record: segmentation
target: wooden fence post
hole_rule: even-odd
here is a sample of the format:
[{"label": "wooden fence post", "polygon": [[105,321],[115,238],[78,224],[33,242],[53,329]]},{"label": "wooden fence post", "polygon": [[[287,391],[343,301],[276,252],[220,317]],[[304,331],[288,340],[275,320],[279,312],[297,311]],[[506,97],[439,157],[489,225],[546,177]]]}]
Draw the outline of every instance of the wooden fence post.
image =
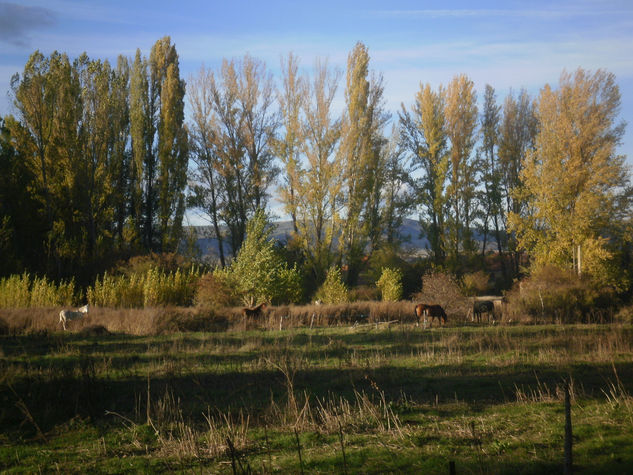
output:
[{"label": "wooden fence post", "polygon": [[564,472],[565,475],[570,475],[573,473],[572,454],[572,428],[571,413],[570,390],[570,380],[565,381],[565,432],[564,455],[565,459]]}]

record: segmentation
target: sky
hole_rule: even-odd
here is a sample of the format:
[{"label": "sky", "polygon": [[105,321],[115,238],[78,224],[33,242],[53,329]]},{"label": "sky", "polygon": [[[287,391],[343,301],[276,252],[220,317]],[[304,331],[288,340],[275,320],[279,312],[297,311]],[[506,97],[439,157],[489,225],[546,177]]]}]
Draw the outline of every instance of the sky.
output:
[{"label": "sky", "polygon": [[[42,0],[0,1],[0,115],[14,113],[9,92],[11,76],[22,71],[30,55],[36,50],[48,55],[55,50],[67,53],[72,60],[85,51],[92,58],[108,59],[114,65],[119,54],[132,57],[138,47],[148,57],[152,44],[159,38],[169,35],[179,54],[182,77],[186,80],[204,67],[217,69],[223,58],[239,58],[247,53],[264,61],[273,74],[279,77],[280,58],[292,52],[300,58],[302,67],[309,73],[317,58],[328,59],[329,64],[344,72],[347,56],[358,40],[369,47],[370,68],[384,76],[386,105],[396,118],[401,102],[410,107],[421,84],[447,85],[455,75],[463,73],[473,80],[481,104],[486,83],[495,88],[499,104],[512,89],[515,93],[524,87],[534,98],[546,83],[556,87],[563,69],[572,72],[579,67],[593,71],[600,68],[615,74],[622,98],[619,118],[629,124],[619,150],[633,164],[633,0],[520,1],[504,0],[476,1],[401,1],[290,0],[234,1]],[[342,82],[339,102],[342,106]]]}]

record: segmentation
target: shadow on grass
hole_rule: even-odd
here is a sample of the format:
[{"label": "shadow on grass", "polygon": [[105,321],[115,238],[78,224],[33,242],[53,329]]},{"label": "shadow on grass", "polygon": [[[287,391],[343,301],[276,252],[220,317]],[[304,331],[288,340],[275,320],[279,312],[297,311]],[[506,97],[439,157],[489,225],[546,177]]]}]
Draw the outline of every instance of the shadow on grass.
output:
[{"label": "shadow on grass", "polygon": [[[354,400],[354,391],[363,392],[378,400],[382,391],[388,401],[397,401],[404,395],[411,401],[426,404],[458,402],[467,403],[469,412],[488,405],[515,401],[517,387],[527,394],[549,391],[553,394],[564,378],[571,376],[588,397],[605,397],[602,392],[613,378],[613,367],[603,364],[582,364],[563,369],[536,365],[513,368],[483,367],[475,368],[458,365],[443,365],[424,368],[379,367],[375,368],[297,368],[293,381],[295,395],[321,399],[341,398]],[[146,374],[114,379],[99,375],[95,360],[78,358],[64,371],[13,379],[11,386],[0,384],[0,426],[4,432],[33,436],[34,420],[44,432],[78,415],[96,421],[106,419],[106,411],[115,412],[138,422],[144,422],[148,382]],[[203,415],[209,408],[224,413],[237,413],[242,409],[257,424],[272,400],[283,403],[287,399],[286,379],[280,371],[272,368],[255,371],[207,371],[181,376],[177,374],[150,375],[150,395],[153,405],[171,391],[185,418],[199,424],[204,422]],[[633,363],[616,364],[619,377],[628,393],[633,392]]]}]

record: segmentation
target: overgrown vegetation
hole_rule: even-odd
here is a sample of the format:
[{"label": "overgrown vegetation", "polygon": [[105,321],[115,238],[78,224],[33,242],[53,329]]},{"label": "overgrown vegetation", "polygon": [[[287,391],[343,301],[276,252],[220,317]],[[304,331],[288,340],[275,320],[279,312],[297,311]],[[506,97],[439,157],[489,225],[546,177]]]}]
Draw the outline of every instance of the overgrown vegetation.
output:
[{"label": "overgrown vegetation", "polygon": [[537,270],[528,278],[520,282],[508,295],[508,300],[510,304],[509,315],[529,317],[531,321],[539,323],[611,322],[618,306],[618,301],[614,289],[608,286],[599,287],[594,280],[579,278],[554,266],[547,266]]}]

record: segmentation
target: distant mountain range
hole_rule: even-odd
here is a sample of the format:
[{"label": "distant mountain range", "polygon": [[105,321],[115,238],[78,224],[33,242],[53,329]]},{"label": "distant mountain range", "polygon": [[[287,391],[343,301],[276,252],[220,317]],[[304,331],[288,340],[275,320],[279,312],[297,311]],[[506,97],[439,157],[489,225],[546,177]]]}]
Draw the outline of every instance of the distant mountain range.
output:
[{"label": "distant mountain range", "polygon": [[[423,257],[427,255],[430,247],[427,237],[420,237],[421,229],[418,221],[411,219],[405,219],[400,229],[400,234],[404,241],[402,247],[404,252],[411,257]],[[212,226],[193,226],[184,228],[189,231],[193,230],[195,234],[195,241],[201,255],[205,260],[212,261],[218,258],[218,243],[216,239],[211,237],[213,233]],[[284,244],[288,241],[292,233],[292,221],[278,221],[272,234],[273,238]],[[225,256],[230,254],[230,243],[224,242]],[[484,237],[475,231],[474,236],[476,240],[482,243]],[[491,249],[496,248],[496,244],[490,241],[492,236],[488,236],[488,246]]]}]

